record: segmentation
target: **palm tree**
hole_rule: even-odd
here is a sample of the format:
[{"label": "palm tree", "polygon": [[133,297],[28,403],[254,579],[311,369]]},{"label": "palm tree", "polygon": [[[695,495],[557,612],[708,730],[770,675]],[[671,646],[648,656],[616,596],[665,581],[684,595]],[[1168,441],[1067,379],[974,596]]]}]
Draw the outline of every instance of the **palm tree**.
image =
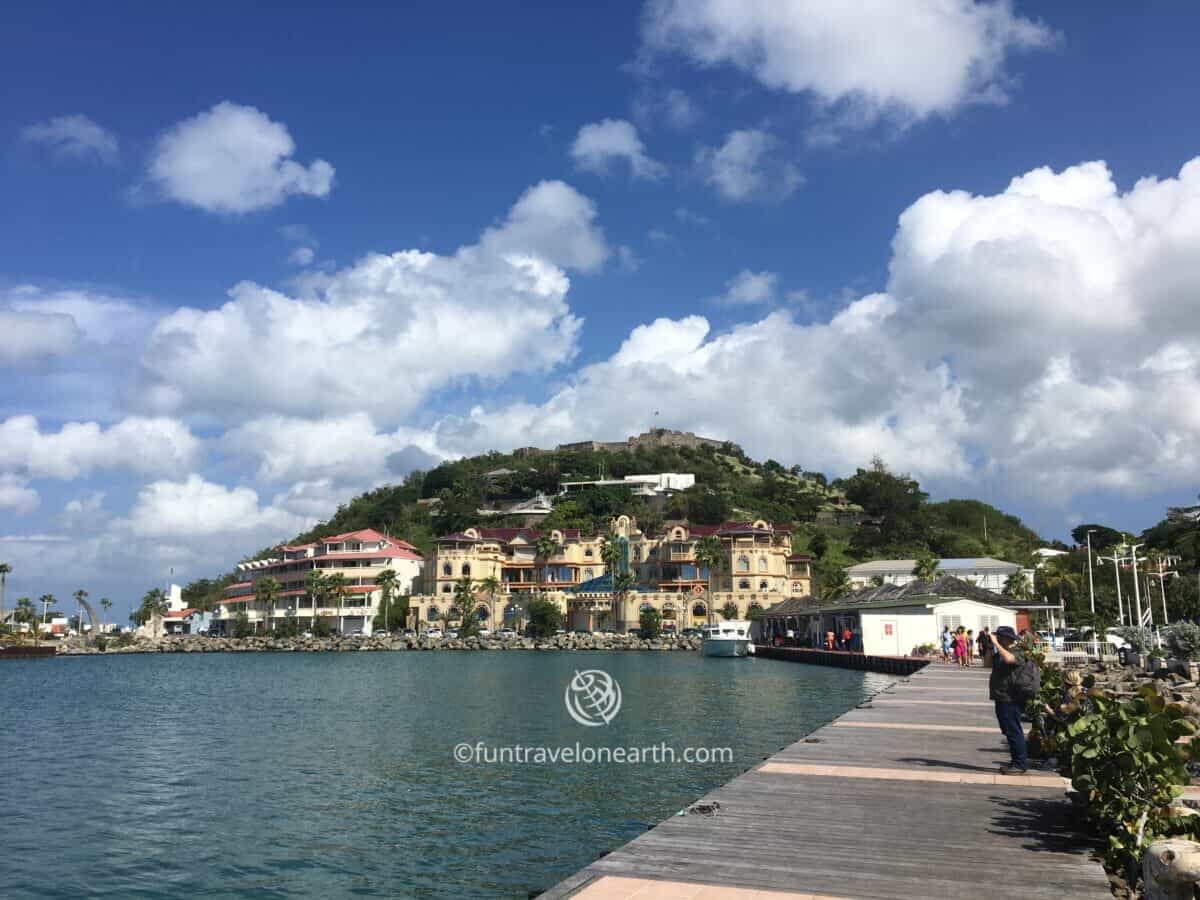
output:
[{"label": "palm tree", "polygon": [[[616,578],[621,574],[618,570],[622,557],[622,547],[619,539],[611,535],[606,535],[601,539],[600,552],[600,557],[606,568],[612,581],[614,601],[618,596]],[[618,610],[618,628],[627,630],[628,624],[625,618],[623,603]]]},{"label": "palm tree", "polygon": [[273,577],[267,576],[258,580],[255,584],[255,600],[262,605],[264,611],[263,628],[264,634],[268,629],[271,612],[277,600],[281,584]]},{"label": "palm tree", "polygon": [[696,563],[706,568],[708,576],[707,611],[708,625],[713,623],[713,576],[724,557],[724,548],[719,539],[711,535],[706,535],[698,540],[695,545],[694,556]]},{"label": "palm tree", "polygon": [[38,631],[36,610],[32,600],[27,597],[22,597],[17,602],[14,617],[17,621],[30,625],[31,641],[35,644],[38,640]]},{"label": "palm tree", "polygon": [[83,605],[89,595],[87,591],[83,589],[79,589],[74,592],[73,596],[77,603],[77,609],[78,629],[81,637],[83,634],[83,625],[82,621]]},{"label": "palm tree", "polygon": [[338,632],[342,632],[344,627],[342,610],[346,589],[346,578],[341,572],[335,572],[324,579],[328,594],[335,601],[338,611]]},{"label": "palm tree", "polygon": [[42,603],[43,607],[43,625],[47,622],[48,616],[48,610],[56,604],[56,598],[51,594],[44,594],[39,598],[38,602]]},{"label": "palm tree", "polygon": [[[557,550],[557,544],[548,533],[543,533],[536,540],[534,545],[535,553],[535,560],[540,559],[543,563],[547,563]],[[544,573],[544,568],[538,568],[536,575],[537,581],[537,586],[540,594],[543,583],[542,576]]]},{"label": "palm tree", "polygon": [[454,608],[458,610],[460,623],[459,630],[459,636],[465,638],[471,636],[477,628],[478,620],[474,614],[474,590],[472,581],[469,576],[462,576],[455,584],[453,599]]},{"label": "palm tree", "polygon": [[835,568],[826,574],[821,589],[822,598],[828,600],[837,598],[849,592],[852,586],[843,568]]},{"label": "palm tree", "polygon": [[326,579],[320,571],[314,568],[307,573],[306,580],[306,588],[312,604],[312,616],[310,622],[310,629],[315,629],[316,614],[319,600],[323,600],[326,593]]},{"label": "palm tree", "polygon": [[629,592],[636,586],[636,580],[633,574],[629,572],[618,572],[613,579],[613,593],[619,607],[622,621],[626,621],[624,614]]},{"label": "palm tree", "polygon": [[916,560],[916,563],[911,574],[921,581],[928,582],[932,581],[936,578],[939,567],[939,560],[931,555],[924,555]]},{"label": "palm tree", "polygon": [[1002,591],[1003,595],[1021,602],[1026,602],[1032,597],[1032,591],[1029,579],[1023,571],[1017,571],[1007,577]]},{"label": "palm tree", "polygon": [[376,577],[375,581],[381,592],[381,602],[384,612],[384,631],[390,631],[389,613],[393,593],[396,589],[398,576],[394,569],[386,568]]},{"label": "palm tree", "polygon": [[478,588],[486,593],[489,599],[489,609],[490,613],[489,628],[496,627],[495,606],[496,594],[502,589],[501,581],[492,575],[478,581]]},{"label": "palm tree", "polygon": [[13,571],[10,563],[0,563],[0,627],[3,624],[7,575]]},{"label": "palm tree", "polygon": [[[105,597],[99,601],[100,605],[104,611],[104,616],[102,617],[101,630],[103,631],[106,626],[107,612],[113,605],[112,601],[109,598]],[[52,596],[50,601],[53,601]]]}]

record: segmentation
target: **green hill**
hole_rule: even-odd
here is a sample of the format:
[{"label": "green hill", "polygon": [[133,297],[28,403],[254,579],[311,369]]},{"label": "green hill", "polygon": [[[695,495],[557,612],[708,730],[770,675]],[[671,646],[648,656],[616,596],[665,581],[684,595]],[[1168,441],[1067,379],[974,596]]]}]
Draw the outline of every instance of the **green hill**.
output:
[{"label": "green hill", "polygon": [[[626,450],[571,450],[488,454],[444,463],[429,471],[412,473],[400,484],[378,488],[341,505],[326,521],[290,541],[297,544],[368,526],[402,537],[428,553],[436,536],[479,524],[498,526],[524,524],[521,516],[480,516],[478,512],[544,494],[556,500],[553,512],[540,524],[544,528],[581,528],[586,534],[603,531],[612,515],[634,514],[643,528],[655,530],[667,519],[683,519],[700,524],[759,518],[794,526],[794,548],[817,556],[819,575],[867,559],[916,557],[929,553],[944,557],[995,556],[1024,563],[1041,539],[1018,519],[977,500],[950,500],[931,504],[915,479],[892,473],[879,461],[849,477],[831,481],[821,473],[751,459],[734,444],[696,447],[642,447]],[[658,510],[623,486],[604,487],[561,498],[557,497],[560,482],[662,472],[693,473],[697,485],[668,498]],[[228,577],[215,581],[204,579],[187,586],[188,602],[207,604],[219,594]],[[251,558],[270,555],[270,547]]]}]

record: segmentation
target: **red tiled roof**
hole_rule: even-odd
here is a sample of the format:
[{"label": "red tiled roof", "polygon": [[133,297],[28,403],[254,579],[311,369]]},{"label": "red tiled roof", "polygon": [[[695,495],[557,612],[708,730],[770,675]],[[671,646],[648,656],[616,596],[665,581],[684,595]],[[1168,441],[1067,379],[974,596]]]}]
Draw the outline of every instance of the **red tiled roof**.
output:
[{"label": "red tiled roof", "polygon": [[170,611],[165,614],[164,618],[174,619],[177,618],[186,618],[200,611],[196,608],[186,608],[186,609],[175,611]]},{"label": "red tiled roof", "polygon": [[320,544],[350,540],[367,541],[385,541],[399,547],[412,550],[416,549],[413,545],[401,539],[385,535],[377,530],[368,528],[325,537],[320,539]]}]

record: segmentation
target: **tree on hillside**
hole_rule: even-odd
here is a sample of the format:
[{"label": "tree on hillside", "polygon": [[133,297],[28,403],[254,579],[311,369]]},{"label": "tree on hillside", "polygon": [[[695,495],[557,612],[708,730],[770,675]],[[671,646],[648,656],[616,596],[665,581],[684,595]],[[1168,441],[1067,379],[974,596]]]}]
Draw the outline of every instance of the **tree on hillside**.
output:
[{"label": "tree on hillside", "polygon": [[808,543],[808,552],[815,558],[819,560],[824,556],[828,549],[829,543],[828,537],[822,532],[818,531],[811,538]]},{"label": "tree on hillside", "polygon": [[713,588],[714,576],[720,567],[724,558],[724,547],[718,538],[712,535],[707,535],[700,538],[696,543],[694,553],[696,564],[707,569],[707,593],[706,597],[707,623],[711,625],[714,619],[714,603]]},{"label": "tree on hillside", "polygon": [[928,554],[924,554],[916,559],[914,568],[911,574],[921,581],[926,582],[931,582],[936,578],[939,570],[940,561],[935,557]]},{"label": "tree on hillside", "polygon": [[1094,551],[1106,550],[1123,543],[1124,538],[1121,532],[1103,525],[1094,524],[1082,524],[1072,529],[1071,536],[1077,546],[1086,546],[1088,542],[1088,532],[1092,530],[1091,539],[1091,546]]},{"label": "tree on hillside", "polygon": [[922,545],[926,536],[926,525],[923,514],[923,505],[927,497],[916,480],[908,476],[892,474],[880,459],[876,458],[869,469],[858,469],[855,475],[835,482],[834,487],[842,492],[852,502],[860,505],[871,519],[856,530],[850,546],[857,556],[864,558],[882,551],[902,553]]}]

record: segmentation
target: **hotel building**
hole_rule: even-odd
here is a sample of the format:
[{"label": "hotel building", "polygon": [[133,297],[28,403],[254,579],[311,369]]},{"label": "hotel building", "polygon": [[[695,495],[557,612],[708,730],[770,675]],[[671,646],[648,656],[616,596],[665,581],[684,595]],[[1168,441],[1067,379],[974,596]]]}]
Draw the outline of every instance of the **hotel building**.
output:
[{"label": "hotel building", "polygon": [[[645,535],[632,517],[620,516],[610,522],[609,534],[621,550],[620,570],[633,573],[637,586],[622,600],[613,596],[613,579],[601,558],[602,536],[587,537],[572,529],[549,531],[555,549],[545,560],[538,557],[535,547],[543,532],[533,529],[473,528],[437,539],[433,560],[425,572],[423,592],[410,599],[410,623],[422,627],[436,621],[456,621],[460,611],[453,610],[455,585],[465,576],[475,582],[475,615],[490,627],[517,626],[523,619],[524,603],[537,591],[561,606],[569,629],[636,628],[642,608],[659,610],[666,632],[704,625],[731,603],[741,619],[787,597],[811,595],[811,557],[792,553],[790,528],[761,521],[725,523],[719,526],[669,524],[661,534]],[[695,558],[697,543],[704,537],[715,537],[721,546],[720,563],[713,575],[710,597],[709,572]],[[493,578],[499,586],[494,596],[478,585]]]},{"label": "hotel building", "polygon": [[[213,630],[227,635],[232,632],[234,619],[243,611],[256,632],[268,631],[285,622],[298,621],[302,628],[311,628],[317,618],[325,620],[337,632],[370,634],[382,595],[377,583],[378,576],[387,569],[397,575],[394,598],[419,589],[424,559],[411,544],[369,528],[323,538],[312,543],[280,546],[276,557],[240,563],[237,568],[242,580],[228,586],[214,614]],[[340,574],[344,580],[344,593],[340,604],[328,595],[313,597],[308,590],[308,576],[313,570],[327,576]],[[265,577],[273,577],[280,585],[274,602],[269,608],[256,597],[256,585]]]}]

